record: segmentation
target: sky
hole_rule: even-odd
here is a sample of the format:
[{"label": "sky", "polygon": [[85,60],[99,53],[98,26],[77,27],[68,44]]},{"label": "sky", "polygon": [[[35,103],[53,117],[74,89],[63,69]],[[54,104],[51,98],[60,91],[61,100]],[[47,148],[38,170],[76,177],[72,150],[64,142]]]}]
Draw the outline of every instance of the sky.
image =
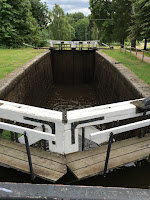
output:
[{"label": "sky", "polygon": [[52,11],[55,4],[55,3],[59,5],[60,5],[60,6],[64,11],[66,13],[70,13],[81,12],[86,16],[90,14],[90,10],[88,9],[89,5],[89,0],[41,0],[41,2],[46,2],[47,6],[48,4],[49,10],[51,10]]}]

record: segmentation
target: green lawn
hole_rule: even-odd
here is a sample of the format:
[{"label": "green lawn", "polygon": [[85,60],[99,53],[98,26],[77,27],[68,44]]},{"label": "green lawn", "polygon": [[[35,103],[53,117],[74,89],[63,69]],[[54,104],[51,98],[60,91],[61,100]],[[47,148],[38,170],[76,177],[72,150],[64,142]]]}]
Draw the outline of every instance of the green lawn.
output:
[{"label": "green lawn", "polygon": [[102,51],[116,60],[121,63],[125,66],[127,67],[136,74],[139,78],[143,79],[146,83],[150,84],[150,64],[149,64],[145,62],[143,62],[134,55],[132,54],[130,57],[130,53],[127,52],[125,55],[124,51],[120,52],[120,50],[102,50]]},{"label": "green lawn", "polygon": [[23,48],[21,49],[0,49],[0,79],[4,78],[5,76],[11,72],[16,68],[20,67],[21,65],[25,63],[29,60],[33,58],[37,55],[45,51],[43,50],[28,48]]}]

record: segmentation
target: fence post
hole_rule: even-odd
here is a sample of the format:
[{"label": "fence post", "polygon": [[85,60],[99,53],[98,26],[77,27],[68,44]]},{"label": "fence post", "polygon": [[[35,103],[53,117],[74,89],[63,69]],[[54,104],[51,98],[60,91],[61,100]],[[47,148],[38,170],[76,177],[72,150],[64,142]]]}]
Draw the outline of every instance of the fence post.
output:
[{"label": "fence post", "polygon": [[144,51],[143,51],[142,62],[144,59]]},{"label": "fence post", "polygon": [[136,50],[136,57],[137,55],[137,48]]}]

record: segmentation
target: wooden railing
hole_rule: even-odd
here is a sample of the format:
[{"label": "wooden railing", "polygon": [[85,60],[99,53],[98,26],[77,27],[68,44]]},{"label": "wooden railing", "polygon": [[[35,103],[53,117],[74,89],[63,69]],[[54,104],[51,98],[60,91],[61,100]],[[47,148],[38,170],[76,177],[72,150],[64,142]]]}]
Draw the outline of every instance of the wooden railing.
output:
[{"label": "wooden railing", "polygon": [[[129,47],[122,47],[122,44],[120,47],[120,51],[123,50],[124,50],[125,54],[127,53],[125,52],[129,52],[131,57],[131,53],[135,53],[136,56],[139,55],[141,56],[143,62],[145,55],[145,53],[149,53],[149,57],[150,55],[150,51],[142,50],[143,49],[139,49],[132,47],[127,48]],[[141,54],[137,52],[142,52],[142,54]],[[132,50],[133,50],[133,51],[132,52]]]}]

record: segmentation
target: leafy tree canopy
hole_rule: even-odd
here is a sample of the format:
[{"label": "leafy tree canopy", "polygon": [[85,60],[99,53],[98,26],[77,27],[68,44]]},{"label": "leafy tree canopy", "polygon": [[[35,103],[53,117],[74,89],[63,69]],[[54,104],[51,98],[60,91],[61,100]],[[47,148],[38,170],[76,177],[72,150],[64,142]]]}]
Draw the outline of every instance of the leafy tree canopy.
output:
[{"label": "leafy tree canopy", "polygon": [[50,27],[49,25],[49,27],[51,35],[51,39],[58,40],[72,40],[75,36],[75,31],[74,29],[69,23],[62,8],[59,5],[55,4],[55,5],[52,12],[49,12]]},{"label": "leafy tree canopy", "polygon": [[36,19],[38,24],[39,24],[40,28],[42,29],[46,27],[47,27],[48,21],[48,8],[46,4],[47,3],[43,3],[39,0],[30,0],[31,4],[31,8],[32,16]]},{"label": "leafy tree canopy", "polygon": [[11,47],[17,47],[22,46],[23,41],[24,42],[32,44],[37,45],[39,44],[41,39],[41,35],[39,27],[35,18],[33,18],[31,10],[31,5],[30,0],[1,0],[0,3],[0,44],[4,46]]}]

